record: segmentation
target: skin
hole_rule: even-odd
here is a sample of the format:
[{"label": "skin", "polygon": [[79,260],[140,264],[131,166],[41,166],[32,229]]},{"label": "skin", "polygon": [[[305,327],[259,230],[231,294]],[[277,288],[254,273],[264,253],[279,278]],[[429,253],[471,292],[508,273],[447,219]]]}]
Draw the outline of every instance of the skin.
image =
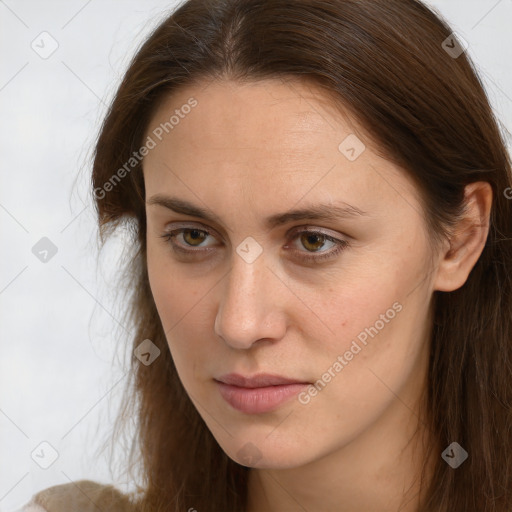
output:
[{"label": "skin", "polygon": [[[147,225],[147,262],[151,288],[179,377],[196,408],[228,457],[250,467],[248,512],[301,511],[414,511],[418,508],[419,472],[427,452],[439,456],[444,448],[433,443],[424,424],[422,394],[425,389],[434,290],[450,291],[461,287],[481,253],[487,234],[492,192],[489,184],[481,182],[467,186],[468,212],[445,243],[435,248],[429,240],[418,191],[406,173],[376,154],[369,139],[353,120],[338,113],[320,90],[299,81],[268,80],[242,84],[227,80],[192,84],[171,95],[156,111],[146,135],[194,96],[198,104],[144,158]],[[293,398],[273,412],[248,415],[235,410],[222,398],[213,379],[231,371],[250,376],[263,371],[314,383],[347,351],[360,333],[377,322],[397,302],[402,308],[306,405]],[[297,220],[268,230],[262,221],[269,215],[321,202],[335,204],[344,201],[366,212],[364,216],[334,220]],[[149,201],[156,194],[169,194],[213,211],[220,221],[209,221],[175,212]],[[350,244],[340,253],[317,263],[305,263],[299,256],[333,252],[337,245],[323,238],[318,242],[289,232],[298,228],[323,232]],[[193,258],[174,253],[163,233],[185,227],[213,231],[199,239],[182,232],[172,240],[186,249],[211,249]],[[351,133],[365,143],[366,149],[352,162],[337,147]],[[250,264],[235,250],[250,235],[264,251]],[[257,456],[251,464],[247,464],[248,442]]]}]

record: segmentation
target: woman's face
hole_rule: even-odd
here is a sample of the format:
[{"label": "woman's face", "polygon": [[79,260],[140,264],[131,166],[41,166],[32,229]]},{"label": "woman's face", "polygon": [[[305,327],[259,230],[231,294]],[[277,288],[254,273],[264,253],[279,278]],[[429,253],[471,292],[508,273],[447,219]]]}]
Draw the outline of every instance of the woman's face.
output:
[{"label": "woman's face", "polygon": [[[148,151],[144,161],[147,222],[147,260],[151,288],[176,368],[187,393],[221,447],[233,459],[246,466],[282,468],[300,466],[344,447],[389,418],[409,420],[425,383],[432,292],[435,288],[434,258],[427,236],[417,188],[404,172],[372,152],[369,140],[337,112],[326,96],[302,83],[269,80],[242,85],[226,81],[206,82],[180,90],[159,107],[146,132]],[[268,388],[263,381],[253,384],[267,389],[250,389],[218,384],[217,380],[232,372],[249,378],[262,373],[281,376],[301,384]],[[209,215],[179,209],[186,204]],[[318,215],[289,213],[312,209]]]}]

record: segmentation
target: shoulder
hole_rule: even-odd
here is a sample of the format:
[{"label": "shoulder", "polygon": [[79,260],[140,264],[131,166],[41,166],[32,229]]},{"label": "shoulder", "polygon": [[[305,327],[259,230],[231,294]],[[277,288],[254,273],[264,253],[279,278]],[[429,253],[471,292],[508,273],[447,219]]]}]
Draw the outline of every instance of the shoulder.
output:
[{"label": "shoulder", "polygon": [[14,512],[47,512],[47,510],[41,506],[32,501],[30,502],[20,509],[19,509]]},{"label": "shoulder", "polygon": [[106,485],[96,482],[88,480],[82,480],[74,482],[68,483],[55,486],[45,489],[35,494],[29,502],[17,512],[68,512],[71,510],[74,512],[97,512],[98,510],[107,510],[110,512],[135,512],[135,509],[128,495],[122,493],[112,485]]}]

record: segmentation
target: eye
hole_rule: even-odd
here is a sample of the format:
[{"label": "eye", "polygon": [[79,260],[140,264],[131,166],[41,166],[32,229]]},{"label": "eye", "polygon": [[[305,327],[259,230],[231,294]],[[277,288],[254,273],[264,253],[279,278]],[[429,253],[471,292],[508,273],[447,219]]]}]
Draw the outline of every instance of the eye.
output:
[{"label": "eye", "polygon": [[[290,235],[292,240],[297,240],[306,251],[298,249],[290,249],[297,254],[298,258],[304,261],[314,262],[335,257],[349,245],[348,241],[330,236],[320,231],[308,230],[303,229]],[[202,245],[204,241],[213,236],[213,232],[206,229],[201,229],[194,227],[183,227],[178,229],[172,230],[161,235],[162,238],[171,245],[172,250],[178,253],[193,257],[200,253],[210,252],[213,248],[212,245]],[[327,242],[330,242],[332,250],[326,251],[321,251]],[[288,250],[289,246],[288,244],[283,247]]]},{"label": "eye", "polygon": [[[316,262],[335,257],[349,245],[348,240],[340,239],[328,235],[320,231],[316,231],[303,229],[302,230],[293,232],[292,239],[297,239],[303,247],[307,249],[306,252],[294,249],[294,251],[299,253],[298,257],[305,261]],[[328,251],[320,251],[324,246],[327,240],[333,249]]]},{"label": "eye", "polygon": [[[169,243],[174,251],[185,254],[191,254],[198,252],[204,252],[204,245],[199,249],[191,249],[189,248],[199,247],[200,245],[207,237],[212,235],[212,232],[204,229],[192,228],[180,228],[164,233],[161,237],[165,239]],[[179,238],[180,236],[184,242],[176,243],[175,240]]]}]

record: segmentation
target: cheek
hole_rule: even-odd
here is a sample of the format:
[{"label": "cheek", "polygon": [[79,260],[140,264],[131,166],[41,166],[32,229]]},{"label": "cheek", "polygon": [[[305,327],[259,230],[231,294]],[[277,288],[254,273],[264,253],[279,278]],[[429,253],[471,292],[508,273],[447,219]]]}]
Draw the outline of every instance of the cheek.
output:
[{"label": "cheek", "polygon": [[[394,277],[375,264],[371,270],[371,262],[367,259],[361,259],[360,268],[353,267],[348,271],[344,271],[338,275],[333,274],[329,275],[329,286],[323,289],[312,287],[302,293],[303,300],[310,308],[312,312],[309,316],[318,318],[317,323],[321,329],[319,333],[325,340],[323,344],[331,350],[341,354],[350,349],[353,341],[358,340],[362,347],[369,336],[368,330],[374,333],[373,327],[377,323],[376,327],[379,332],[384,332],[395,319],[396,311],[400,306],[394,304],[404,296],[403,291],[407,286],[405,282],[397,282]],[[312,320],[307,323],[312,325]]]},{"label": "cheek", "polygon": [[157,310],[171,353],[180,376],[186,380],[185,372],[201,359],[206,352],[205,347],[201,347],[201,343],[208,343],[209,338],[204,336],[208,328],[207,295],[211,290],[212,284],[204,278],[196,276],[183,265],[179,265],[172,261],[168,251],[148,243],[147,256],[148,274],[150,286]]},{"label": "cheek", "polygon": [[427,334],[421,330],[426,324],[431,293],[428,280],[421,282],[428,271],[421,244],[417,244],[415,253],[390,254],[379,258],[376,250],[374,255],[359,259],[360,268],[355,264],[341,276],[332,275],[330,281],[332,285],[321,294],[309,292],[310,298],[316,297],[313,308],[321,320],[323,338],[321,359],[317,359],[316,368],[323,381],[329,379],[329,374],[344,375],[343,380],[351,388],[367,389],[368,379],[375,384],[376,377],[369,370],[399,377],[411,371]]},{"label": "cheek", "polygon": [[[331,325],[339,326],[338,334],[331,336],[329,343],[324,343],[325,355],[316,367],[318,379],[315,384],[316,393],[310,402],[316,401],[317,412],[327,422],[327,416],[334,414],[346,427],[369,423],[379,416],[397,395],[408,405],[409,395],[415,388],[411,383],[423,378],[421,371],[427,349],[429,297],[430,291],[428,281],[418,286],[425,273],[418,261],[400,266],[400,272],[383,272],[373,275],[372,279],[355,279],[349,289],[345,287],[330,303],[324,302],[322,312],[331,311]],[[305,404],[309,397],[304,397]]]},{"label": "cheek", "polygon": [[[318,309],[329,328],[324,339],[320,338],[322,350],[317,352],[315,368],[317,377],[321,382],[318,387],[325,385],[336,389],[337,400],[344,402],[351,401],[358,395],[358,401],[369,399],[372,391],[368,386],[368,380],[375,380],[369,372],[371,368],[384,368],[392,372],[393,360],[398,361],[400,354],[406,350],[407,338],[404,328],[403,316],[406,311],[400,295],[393,287],[380,287],[374,280],[370,285],[362,282],[360,287],[349,290],[345,289],[333,296],[331,301],[322,303]],[[318,359],[319,352],[323,352],[322,356]]]},{"label": "cheek", "polygon": [[147,249],[147,262],[149,282],[154,300],[163,325],[166,332],[173,328],[181,318],[186,320],[187,312],[194,315],[193,309],[195,304],[199,302],[202,295],[201,287],[201,280],[192,279],[186,266],[177,264],[173,261],[170,248],[165,247],[165,241],[156,241],[148,240]]}]

